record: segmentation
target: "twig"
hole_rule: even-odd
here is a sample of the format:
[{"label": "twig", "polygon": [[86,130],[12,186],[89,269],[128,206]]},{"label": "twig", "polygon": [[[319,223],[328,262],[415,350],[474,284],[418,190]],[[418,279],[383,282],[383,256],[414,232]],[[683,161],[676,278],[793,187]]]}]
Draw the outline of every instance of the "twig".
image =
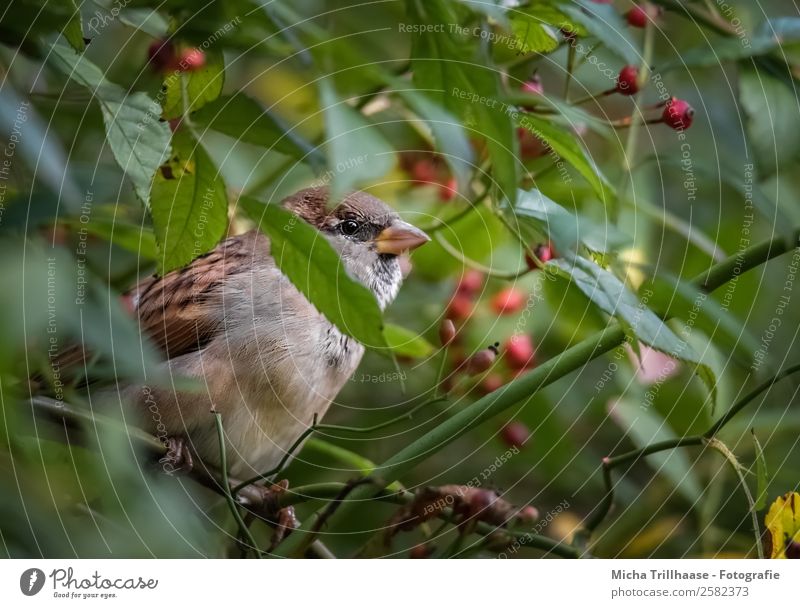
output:
[{"label": "twig", "polygon": [[240,533],[245,536],[247,540],[259,559],[262,557],[261,551],[256,543],[252,534],[242,518],[240,514],[229,483],[227,469],[227,459],[224,432],[221,414],[215,411],[211,411],[215,419],[220,451],[220,464],[222,479],[222,489],[230,510],[239,528]]}]

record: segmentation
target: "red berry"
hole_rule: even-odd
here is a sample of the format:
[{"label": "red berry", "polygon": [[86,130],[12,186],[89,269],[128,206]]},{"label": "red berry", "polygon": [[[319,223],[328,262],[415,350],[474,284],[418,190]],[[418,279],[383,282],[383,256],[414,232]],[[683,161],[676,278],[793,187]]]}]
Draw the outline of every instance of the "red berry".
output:
[{"label": "red berry", "polygon": [[473,304],[470,297],[461,293],[456,293],[456,294],[449,303],[446,314],[446,318],[457,321],[465,320],[471,315],[473,308]]},{"label": "red berry", "polygon": [[477,352],[467,361],[466,368],[466,373],[471,376],[479,374],[488,371],[492,366],[498,354],[492,348],[488,348]]},{"label": "red berry", "polygon": [[523,369],[531,366],[533,362],[534,352],[533,342],[529,336],[524,334],[514,335],[505,342],[504,350],[508,364],[513,369]]},{"label": "red berry", "polygon": [[421,545],[416,545],[410,550],[409,554],[409,558],[414,559],[425,559],[429,557],[433,552],[427,544],[419,544]]},{"label": "red berry", "polygon": [[530,436],[530,432],[526,425],[520,422],[512,422],[502,428],[501,433],[501,437],[504,443],[510,447],[520,448],[523,446]]},{"label": "red berry", "polygon": [[[534,252],[536,256],[542,263],[546,263],[556,257],[555,252],[550,243],[545,244],[541,244],[535,247]],[[534,260],[530,255],[526,253],[526,262],[529,269],[534,270],[538,268]]]},{"label": "red berry", "polygon": [[526,299],[526,295],[519,290],[512,287],[507,287],[495,295],[491,301],[491,308],[497,314],[512,314],[520,311],[525,308]]},{"label": "red berry", "polygon": [[648,22],[648,12],[642,5],[636,5],[626,13],[627,22],[630,26],[640,28],[645,28]]},{"label": "red berry", "polygon": [[689,128],[693,122],[694,110],[690,104],[684,100],[673,97],[667,102],[662,115],[663,122],[675,130],[684,130]]},{"label": "red berry", "polygon": [[502,387],[505,383],[505,381],[501,374],[497,373],[492,373],[487,375],[482,380],[480,384],[480,391],[485,394],[488,394]]},{"label": "red berry", "polygon": [[205,64],[205,55],[201,50],[194,48],[185,50],[181,55],[179,66],[182,71],[193,71],[201,69]]},{"label": "red berry", "polygon": [[638,78],[639,74],[639,70],[636,66],[630,65],[626,65],[621,70],[618,76],[616,89],[618,93],[625,95],[634,95],[639,91]]},{"label": "red berry", "polygon": [[148,60],[153,70],[157,72],[166,72],[171,71],[177,68],[178,62],[174,46],[170,41],[159,39],[152,41],[148,48]]},{"label": "red berry", "polygon": [[411,172],[411,176],[414,181],[421,184],[429,184],[437,182],[437,172],[435,164],[431,161],[426,159],[417,161],[412,167]]},{"label": "red berry", "polygon": [[439,199],[442,201],[449,201],[455,198],[458,192],[458,188],[457,181],[455,177],[450,177],[447,181],[440,184],[439,189]]},{"label": "red berry", "polygon": [[456,336],[456,330],[453,321],[449,319],[444,319],[440,325],[439,330],[439,336],[442,346],[447,346],[452,343]]},{"label": "red berry", "polygon": [[534,135],[527,129],[523,127],[518,127],[517,132],[517,136],[520,146],[520,154],[523,159],[528,159],[537,158],[543,155],[547,149],[543,142]]},{"label": "red berry", "polygon": [[456,289],[457,293],[472,297],[478,293],[482,287],[484,278],[482,273],[479,271],[470,269],[466,272],[461,279]]},{"label": "red berry", "polygon": [[516,516],[521,522],[527,523],[531,523],[539,519],[539,513],[537,509],[531,505],[528,505],[521,508],[518,512]]}]

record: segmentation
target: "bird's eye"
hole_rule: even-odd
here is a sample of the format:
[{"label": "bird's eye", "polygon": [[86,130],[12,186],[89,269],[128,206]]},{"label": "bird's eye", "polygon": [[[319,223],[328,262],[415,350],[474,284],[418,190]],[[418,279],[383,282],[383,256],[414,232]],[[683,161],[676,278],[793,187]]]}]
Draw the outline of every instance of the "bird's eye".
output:
[{"label": "bird's eye", "polygon": [[357,221],[353,220],[345,220],[339,224],[339,229],[344,235],[351,236],[357,233],[360,227],[360,225]]}]

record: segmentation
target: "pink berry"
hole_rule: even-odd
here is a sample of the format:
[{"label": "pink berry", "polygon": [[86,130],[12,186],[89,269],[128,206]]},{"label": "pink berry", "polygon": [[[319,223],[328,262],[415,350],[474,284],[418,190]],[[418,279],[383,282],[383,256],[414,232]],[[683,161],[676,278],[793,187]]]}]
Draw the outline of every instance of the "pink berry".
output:
[{"label": "pink berry", "polygon": [[522,92],[533,94],[541,95],[543,92],[543,87],[540,79],[538,76],[534,76],[523,84],[521,88]]},{"label": "pink berry", "polygon": [[444,319],[440,325],[439,330],[439,336],[442,346],[447,346],[452,343],[456,336],[456,329],[452,319]]},{"label": "pink berry", "polygon": [[195,48],[186,50],[182,53],[179,64],[182,71],[195,71],[201,69],[205,64],[206,59],[204,53],[198,49]]},{"label": "pink berry", "polygon": [[429,160],[418,160],[412,167],[411,172],[411,176],[414,181],[421,184],[429,184],[437,182],[437,171],[433,162]]},{"label": "pink berry", "polygon": [[499,315],[506,314],[512,314],[520,311],[524,309],[526,301],[526,295],[519,290],[512,287],[507,287],[495,295],[491,301],[491,307],[494,312]]},{"label": "pink berry", "polygon": [[520,370],[529,367],[533,364],[534,352],[533,342],[529,336],[524,334],[520,334],[513,336],[507,340],[504,346],[504,350],[508,364],[513,369]]},{"label": "pink berry", "polygon": [[521,448],[530,437],[530,432],[527,426],[520,422],[511,422],[502,428],[501,433],[501,437],[504,443],[510,447]]},{"label": "pink berry", "polygon": [[451,177],[445,182],[440,184],[439,189],[439,199],[442,201],[449,201],[455,198],[458,192],[458,188],[457,181],[455,177]]},{"label": "pink berry", "polygon": [[541,140],[534,135],[527,129],[523,127],[518,127],[517,132],[517,137],[519,141],[520,149],[520,156],[524,159],[531,159],[540,157],[548,150]]},{"label": "pink berry", "polygon": [[618,76],[616,89],[618,93],[625,95],[634,95],[639,91],[638,78],[639,74],[639,70],[636,66],[630,65],[626,65],[621,70]]},{"label": "pink berry", "polygon": [[482,287],[484,278],[482,273],[479,271],[470,269],[464,274],[456,289],[457,293],[472,297],[480,291]]},{"label": "pink berry", "polygon": [[467,361],[466,368],[467,374],[471,376],[483,373],[489,370],[492,366],[497,356],[496,352],[491,347],[477,352]]},{"label": "pink berry", "polygon": [[663,122],[675,130],[684,130],[689,128],[693,122],[694,110],[690,104],[683,100],[674,97],[667,102],[662,115]]},{"label": "pink berry", "polygon": [[[546,263],[556,257],[555,252],[551,244],[539,244],[534,250],[535,255],[542,263]],[[526,253],[526,262],[530,270],[534,270],[538,268],[533,258]]]},{"label": "pink berry", "polygon": [[456,321],[466,320],[472,313],[473,307],[473,303],[470,297],[461,293],[456,293],[450,302],[447,309],[446,318]]}]

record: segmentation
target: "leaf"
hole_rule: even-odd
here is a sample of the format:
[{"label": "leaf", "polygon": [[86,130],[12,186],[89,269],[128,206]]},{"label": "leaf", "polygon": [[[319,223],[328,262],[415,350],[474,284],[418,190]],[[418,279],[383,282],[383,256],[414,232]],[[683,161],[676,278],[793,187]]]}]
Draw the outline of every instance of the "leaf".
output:
[{"label": "leaf", "polygon": [[270,238],[272,255],[281,270],[298,290],[333,324],[342,332],[370,348],[385,349],[387,345],[383,330],[383,317],[376,298],[370,290],[347,274],[337,253],[325,238],[314,228],[278,205],[265,203],[249,197],[240,197],[239,202],[245,211]]},{"label": "leaf", "polygon": [[149,260],[156,260],[158,256],[157,244],[153,233],[144,226],[126,222],[111,218],[97,217],[93,216],[85,223],[76,218],[62,218],[60,222],[76,230],[84,229],[90,234],[106,240],[114,245],[136,254],[142,261]]},{"label": "leaf", "polygon": [[646,303],[641,301],[615,276],[588,259],[572,255],[548,262],[548,266],[557,268],[602,311],[617,318],[628,327],[635,337],[651,347],[675,358],[693,365],[711,394],[713,404],[716,397],[716,377],[713,371],[685,340],[681,339],[657,316],[648,307]]},{"label": "leaf", "polygon": [[145,204],[149,204],[150,185],[158,168],[169,154],[170,132],[168,125],[158,121],[160,106],[145,94],[140,92],[129,94],[119,86],[106,80],[99,68],[64,45],[54,44],[50,56],[55,66],[75,81],[90,90],[100,105],[106,130],[107,140],[116,161],[132,182],[138,196]]},{"label": "leaf", "polygon": [[554,31],[547,25],[538,20],[522,15],[516,15],[511,20],[511,29],[516,41],[516,50],[521,53],[547,53],[557,48],[559,44],[560,40]]},{"label": "leaf", "polygon": [[748,156],[754,160],[761,178],[775,174],[779,168],[790,164],[800,156],[800,140],[795,136],[800,129],[800,114],[796,97],[781,81],[765,73],[751,68],[741,69],[739,83],[739,97],[747,118],[748,140],[752,148]]},{"label": "leaf", "polygon": [[[644,447],[656,442],[675,439],[676,435],[662,417],[652,408],[642,408],[637,401],[626,397],[617,400],[609,405],[609,415],[614,422],[623,429],[637,447]],[[666,452],[660,452],[647,456],[645,460],[657,473],[666,477],[694,508],[700,504],[702,488],[684,451],[677,449]]]},{"label": "leaf", "polygon": [[518,124],[529,131],[536,137],[555,151],[560,158],[553,159],[558,163],[562,158],[571,165],[587,180],[601,200],[605,202],[612,194],[613,190],[596,164],[588,157],[586,152],[571,131],[528,113],[520,115]]},{"label": "leaf", "polygon": [[773,559],[787,559],[787,548],[790,543],[800,544],[800,492],[790,492],[775,500],[771,506],[765,518],[766,533],[765,546],[766,553]]},{"label": "leaf", "polygon": [[173,155],[157,174],[152,184],[151,197],[151,211],[156,239],[159,247],[158,272],[162,274],[183,266],[214,247],[226,233],[228,221],[228,208],[225,187],[216,167],[205,152],[188,132],[180,129],[173,135]]},{"label": "leaf", "polygon": [[210,102],[191,116],[193,122],[200,127],[217,131],[237,140],[275,150],[319,167],[324,165],[324,160],[320,151],[286,125],[280,119],[261,107],[258,102],[242,93],[237,93],[231,96],[222,96]]},{"label": "leaf", "polygon": [[326,149],[329,169],[332,173],[330,191],[331,200],[336,201],[365,182],[372,182],[392,170],[394,163],[394,150],[377,128],[366,121],[362,115],[338,98],[331,82],[325,78],[319,82],[321,104],[324,114],[326,130]]},{"label": "leaf", "polygon": [[[422,94],[408,89],[406,84],[406,88],[399,90],[399,94],[414,111],[429,125],[434,138],[436,147],[450,168],[458,183],[459,191],[466,192],[468,188],[474,160],[472,148],[464,128],[458,120],[449,112]],[[397,82],[398,88],[401,83]]]},{"label": "leaf", "polygon": [[424,358],[430,356],[434,351],[434,347],[424,338],[413,331],[391,323],[387,323],[383,331],[386,342],[393,353],[399,356],[415,358]]},{"label": "leaf", "polygon": [[753,429],[751,429],[751,433],[755,449],[757,484],[757,488],[755,498],[755,510],[762,510],[766,505],[769,480],[768,471],[763,449]]},{"label": "leaf", "polygon": [[119,20],[126,25],[142,31],[154,38],[163,38],[167,36],[169,25],[165,19],[156,10],[144,8],[139,9],[133,8],[128,8],[119,13]]},{"label": "leaf", "polygon": [[572,20],[583,27],[591,35],[596,37],[613,52],[627,63],[636,65],[640,62],[641,52],[629,34],[630,29],[613,6],[594,2],[590,0],[566,0],[568,1],[559,3],[558,8]]},{"label": "leaf", "polygon": [[532,3],[527,7],[519,9],[513,13],[516,14],[522,12],[540,22],[551,25],[558,29],[574,33],[580,37],[586,36],[588,32],[582,25],[567,17],[567,15],[559,9],[558,2],[543,0],[539,0],[538,2]]},{"label": "leaf", "polygon": [[503,97],[497,71],[493,65],[489,49],[476,44],[478,39],[465,41],[463,36],[456,35],[449,24],[458,23],[457,15],[450,4],[441,0],[413,0],[409,6],[409,11],[418,25],[444,28],[439,31],[426,30],[413,38],[412,63],[414,83],[463,120],[472,131],[484,137],[491,161],[492,175],[503,197],[515,201],[518,180],[517,142],[512,122],[504,112],[517,109],[500,102]]},{"label": "leaf", "polygon": [[83,34],[81,16],[80,10],[74,0],[67,0],[69,7],[73,10],[73,14],[67,23],[62,33],[67,41],[74,50],[80,53],[84,51],[86,47]]},{"label": "leaf", "polygon": [[183,115],[188,112],[195,112],[208,103],[218,98],[223,89],[224,81],[224,58],[221,50],[213,49],[204,51],[205,59],[204,64],[199,69],[171,71],[165,78],[162,87],[164,102],[162,115],[163,119],[172,119]]}]

